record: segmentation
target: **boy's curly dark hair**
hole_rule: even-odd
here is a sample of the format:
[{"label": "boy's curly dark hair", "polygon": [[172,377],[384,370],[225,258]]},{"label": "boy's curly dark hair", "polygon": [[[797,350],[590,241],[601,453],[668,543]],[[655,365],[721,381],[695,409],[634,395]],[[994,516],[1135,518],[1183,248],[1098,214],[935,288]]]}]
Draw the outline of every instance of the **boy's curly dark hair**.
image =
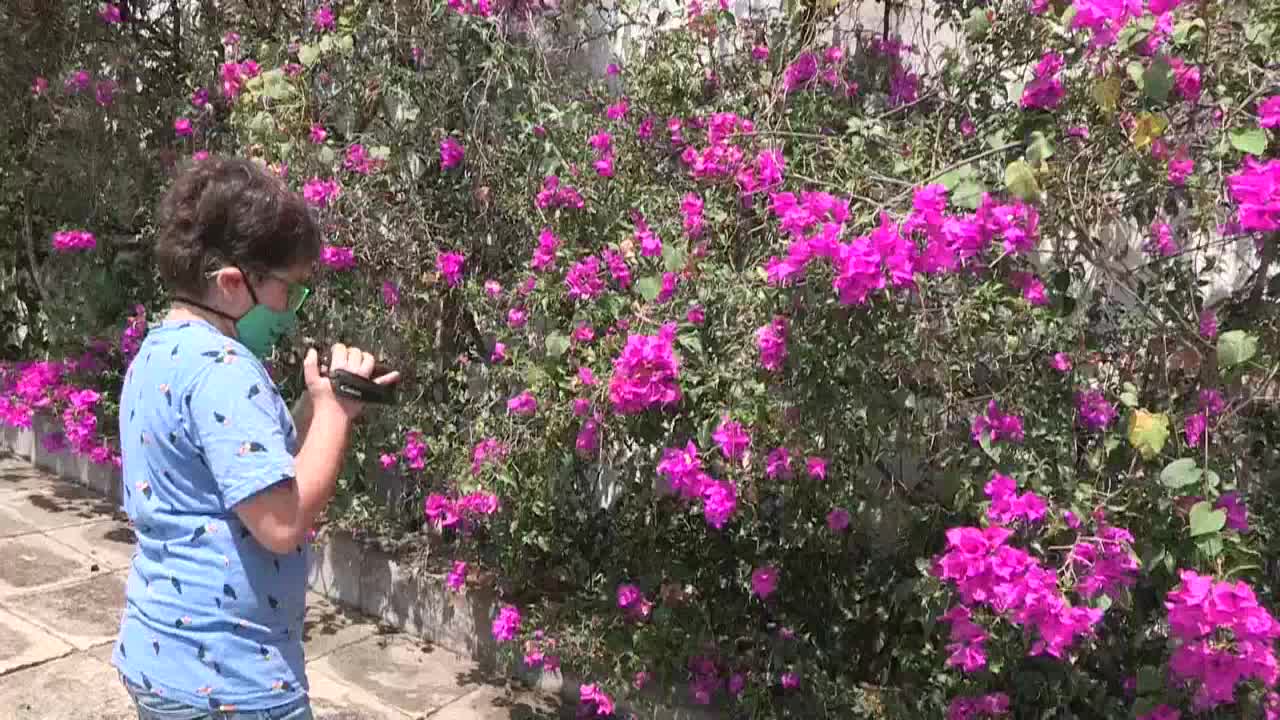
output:
[{"label": "boy's curly dark hair", "polygon": [[170,292],[202,296],[208,285],[207,273],[234,264],[248,272],[263,273],[286,270],[317,260],[322,243],[319,225],[302,197],[257,164],[250,160],[210,157],[195,163],[176,179],[159,205],[155,257],[162,279]]}]

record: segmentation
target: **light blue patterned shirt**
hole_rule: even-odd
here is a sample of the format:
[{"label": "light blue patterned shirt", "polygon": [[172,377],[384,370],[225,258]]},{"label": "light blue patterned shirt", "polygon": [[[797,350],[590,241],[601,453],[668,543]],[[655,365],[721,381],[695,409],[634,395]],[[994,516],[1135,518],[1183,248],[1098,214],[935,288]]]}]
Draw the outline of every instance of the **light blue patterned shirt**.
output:
[{"label": "light blue patterned shirt", "polygon": [[149,332],[128,371],[121,394],[120,421],[125,507],[139,539],[126,587],[126,605],[112,662],[133,682],[174,700],[210,710],[262,710],[293,702],[307,692],[302,643],[307,564],[306,547],[279,556],[259,544],[232,510],[236,505],[283,481],[293,482],[297,441],[290,412],[262,364],[244,346],[201,321],[163,323]]}]

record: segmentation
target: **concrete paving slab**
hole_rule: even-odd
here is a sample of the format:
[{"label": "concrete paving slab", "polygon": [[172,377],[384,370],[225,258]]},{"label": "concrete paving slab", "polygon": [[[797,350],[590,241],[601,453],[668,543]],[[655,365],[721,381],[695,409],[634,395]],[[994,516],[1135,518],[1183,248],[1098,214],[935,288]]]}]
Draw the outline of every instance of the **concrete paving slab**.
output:
[{"label": "concrete paving slab", "polygon": [[17,511],[0,505],[0,539],[38,532],[38,528],[22,519],[21,515]]},{"label": "concrete paving slab", "polygon": [[64,482],[50,474],[33,467],[27,462],[6,458],[0,460],[0,497],[20,493],[43,492],[50,492]]},{"label": "concrete paving slab", "polygon": [[82,650],[114,640],[118,633],[121,615],[124,605],[126,572],[106,573],[85,581],[8,598],[4,606],[11,612],[48,630],[58,637]]},{"label": "concrete paving slab", "polygon": [[0,610],[0,677],[17,670],[63,656],[75,650],[72,646],[54,637],[40,628],[10,613]]},{"label": "concrete paving slab", "polygon": [[431,720],[568,720],[576,717],[575,711],[550,698],[526,691],[519,691],[499,686],[488,685],[480,687],[429,716]]},{"label": "concrete paving slab", "polygon": [[378,633],[378,627],[371,619],[352,610],[336,605],[317,593],[308,593],[303,635],[306,658],[308,662],[314,661],[338,649],[373,636]]},{"label": "concrete paving slab", "polygon": [[4,561],[0,563],[0,600],[19,592],[30,591],[46,586],[91,576],[92,563],[86,556],[42,535],[34,534],[0,540],[0,556]]},{"label": "concrete paving slab", "polygon": [[336,651],[313,664],[318,670],[327,671],[348,685],[362,688],[386,705],[413,716],[426,715],[469,693],[479,685],[478,671],[474,664],[450,652],[397,635],[372,638]]},{"label": "concrete paving slab", "polygon": [[43,530],[50,530],[112,518],[115,514],[115,506],[101,496],[89,490],[63,481],[49,491],[8,494],[0,497],[0,505],[14,511],[25,521]]},{"label": "concrete paving slab", "polygon": [[114,669],[85,654],[75,654],[38,666],[0,677],[0,715],[9,720],[136,720],[137,714]]},{"label": "concrete paving slab", "polygon": [[338,678],[329,671],[315,665],[309,665],[307,671],[313,712],[318,720],[405,720],[408,716],[395,709],[384,704],[376,697],[363,689],[349,685]]},{"label": "concrete paving slab", "polygon": [[128,523],[120,520],[110,519],[83,525],[69,527],[47,532],[46,535],[70,547],[87,556],[100,565],[100,569],[109,570],[130,568],[137,538]]}]

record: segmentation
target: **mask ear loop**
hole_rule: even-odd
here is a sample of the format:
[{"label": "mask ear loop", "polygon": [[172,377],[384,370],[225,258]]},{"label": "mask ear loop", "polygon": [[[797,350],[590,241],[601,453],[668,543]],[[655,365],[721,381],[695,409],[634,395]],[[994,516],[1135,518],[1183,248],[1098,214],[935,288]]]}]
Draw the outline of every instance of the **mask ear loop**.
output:
[{"label": "mask ear loop", "polygon": [[255,306],[259,304],[259,302],[252,284],[249,280],[249,275],[238,265],[234,264],[230,266],[238,270],[241,274],[247,288],[251,296],[252,301]]}]

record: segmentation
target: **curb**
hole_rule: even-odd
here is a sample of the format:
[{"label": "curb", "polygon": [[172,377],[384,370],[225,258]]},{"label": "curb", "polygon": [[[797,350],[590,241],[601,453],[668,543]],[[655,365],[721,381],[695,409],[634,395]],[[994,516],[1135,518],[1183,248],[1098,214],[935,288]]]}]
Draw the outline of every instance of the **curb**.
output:
[{"label": "curb", "polygon": [[[483,671],[497,671],[540,692],[558,697],[565,706],[577,707],[581,680],[572,673],[550,674],[526,669],[518,659],[503,667],[489,627],[498,599],[492,590],[468,587],[462,594],[447,590],[443,575],[413,571],[393,554],[359,541],[346,531],[323,533],[323,541],[312,549],[307,588],[342,606],[360,611],[381,623],[430,642],[478,663]],[[114,467],[95,465],[85,457],[46,451],[38,438],[61,427],[46,417],[36,416],[31,429],[2,427],[0,449],[64,480],[86,487],[119,504],[123,489],[119,472]],[[683,686],[663,692],[665,703],[650,711],[641,711],[616,701],[618,717],[630,716],[639,720],[708,720],[726,716],[703,708],[684,707],[675,698]]]}]

